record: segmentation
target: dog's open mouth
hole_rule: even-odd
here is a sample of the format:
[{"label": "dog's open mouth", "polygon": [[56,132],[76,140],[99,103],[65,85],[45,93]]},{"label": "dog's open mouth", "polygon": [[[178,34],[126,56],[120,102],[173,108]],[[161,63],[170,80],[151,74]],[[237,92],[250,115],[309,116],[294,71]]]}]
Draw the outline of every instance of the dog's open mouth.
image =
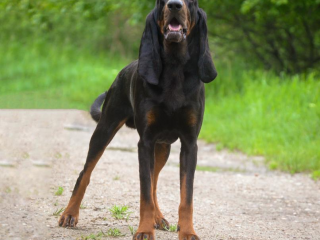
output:
[{"label": "dog's open mouth", "polygon": [[187,31],[182,25],[176,18],[173,18],[169,23],[166,28],[165,31],[165,39],[172,42],[179,42],[186,38],[186,33]]}]

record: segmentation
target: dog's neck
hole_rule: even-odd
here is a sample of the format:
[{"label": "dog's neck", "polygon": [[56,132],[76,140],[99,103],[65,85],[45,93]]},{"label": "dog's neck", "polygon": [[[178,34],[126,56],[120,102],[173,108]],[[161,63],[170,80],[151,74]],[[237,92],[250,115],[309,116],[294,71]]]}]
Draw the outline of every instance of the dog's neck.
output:
[{"label": "dog's neck", "polygon": [[186,40],[181,41],[183,42],[177,43],[171,43],[164,40],[163,45],[162,57],[164,61],[164,64],[167,65],[176,66],[176,67],[185,65],[187,61],[188,61],[190,57],[188,51],[188,45]]},{"label": "dog's neck", "polygon": [[162,61],[163,67],[162,76],[158,85],[164,90],[161,95],[161,101],[167,106],[169,110],[173,110],[178,108],[182,106],[185,101],[185,96],[183,91],[184,79],[184,67],[190,58],[188,50],[188,45],[186,40],[180,43],[169,43],[164,41],[163,45],[162,54]]}]

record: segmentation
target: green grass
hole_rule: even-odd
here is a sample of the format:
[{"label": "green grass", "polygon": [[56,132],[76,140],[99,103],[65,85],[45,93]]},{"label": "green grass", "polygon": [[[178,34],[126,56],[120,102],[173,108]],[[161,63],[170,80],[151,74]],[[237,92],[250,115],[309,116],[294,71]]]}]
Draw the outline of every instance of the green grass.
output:
[{"label": "green grass", "polygon": [[95,234],[90,234],[87,236],[83,236],[82,235],[81,240],[99,240],[106,235],[101,231],[99,233]]},{"label": "green grass", "polygon": [[217,167],[205,166],[198,165],[196,168],[197,171],[212,172],[236,172],[241,173],[239,172],[244,172],[243,170],[236,168],[221,168]]},{"label": "green grass", "polygon": [[107,236],[116,237],[124,236],[124,234],[122,234],[120,230],[116,228],[112,228],[107,231]]},{"label": "green grass", "polygon": [[53,213],[52,215],[55,216],[60,216],[60,215],[64,210],[64,208],[60,208],[62,209],[56,209]]},{"label": "green grass", "polygon": [[68,45],[54,46],[41,42],[27,43],[23,46],[17,43],[0,44],[0,79],[1,83],[0,94],[0,108],[4,109],[11,108],[17,108],[32,109],[36,108],[47,109],[57,109],[61,108],[68,109],[73,108],[84,109],[88,109],[94,98],[109,88],[118,73],[128,61],[122,60],[114,56],[100,53],[94,54],[84,49],[80,50]]},{"label": "green grass", "polygon": [[312,179],[316,180],[320,180],[320,171],[314,171],[312,174]]},{"label": "green grass", "polygon": [[86,205],[82,203],[80,206],[80,209],[86,209],[88,207]]},{"label": "green grass", "polygon": [[105,237],[118,237],[125,236],[125,234],[122,234],[120,230],[116,228],[110,228],[106,233],[101,230],[101,231],[96,234],[90,234],[87,236],[83,236],[82,235],[81,240],[95,240],[106,239],[110,239]]},{"label": "green grass", "polygon": [[[261,155],[265,156],[271,169],[279,169],[293,173],[309,171],[320,170],[320,81],[314,75],[310,74],[304,79],[298,76],[291,78],[281,79],[269,73],[263,72],[252,74],[245,74],[239,80],[243,81],[241,91],[223,96],[210,97],[207,99],[205,117],[202,131],[200,136],[210,142],[220,142],[223,146],[232,150],[240,150],[250,155]],[[224,81],[224,77],[222,76],[216,81]]]},{"label": "green grass", "polygon": [[169,228],[165,228],[166,231],[173,232],[177,232],[178,227],[176,226],[178,225],[170,225]]},{"label": "green grass", "polygon": [[112,179],[115,181],[116,181],[120,180],[120,176],[116,176]]},{"label": "green grass", "polygon": [[111,213],[114,218],[119,220],[124,219],[128,219],[131,213],[132,212],[128,212],[129,207],[127,206],[120,206],[114,205],[110,210]]},{"label": "green grass", "polygon": [[136,233],[136,229],[132,226],[128,226],[129,229],[132,236]]},{"label": "green grass", "polygon": [[58,189],[55,193],[56,196],[61,196],[62,195],[64,191],[63,187],[58,187]]},{"label": "green grass", "polygon": [[[250,155],[261,155],[265,156],[269,168],[274,170],[278,169],[292,173],[301,172],[310,172],[316,176],[320,169],[320,77],[314,73],[298,76],[277,76],[267,71],[244,71],[249,68],[241,62],[226,62],[220,59],[216,59],[219,75],[215,82],[207,85],[206,96],[206,108],[203,126],[200,137],[210,142],[218,143],[219,149],[227,148],[233,150],[239,150]],[[0,108],[41,108],[45,109],[60,108],[68,109],[73,108],[88,110],[90,105],[98,95],[109,88],[119,71],[131,61],[103,53],[91,52],[86,49],[77,49],[70,44],[57,44],[53,45],[39,41],[27,42],[22,44],[15,41],[0,44]]]}]

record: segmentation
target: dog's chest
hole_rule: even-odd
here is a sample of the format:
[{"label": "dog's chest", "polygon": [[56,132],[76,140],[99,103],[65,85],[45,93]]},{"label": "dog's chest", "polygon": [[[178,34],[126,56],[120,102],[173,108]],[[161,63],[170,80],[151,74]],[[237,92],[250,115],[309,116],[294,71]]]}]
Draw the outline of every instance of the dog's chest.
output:
[{"label": "dog's chest", "polygon": [[151,108],[147,113],[146,117],[147,123],[147,127],[153,132],[161,135],[161,139],[167,139],[169,142],[176,138],[177,132],[181,132],[183,130],[189,130],[194,128],[200,118],[199,117],[199,112],[197,108],[196,104],[192,104],[184,103],[183,106],[176,109],[173,109],[164,104],[154,105]]},{"label": "dog's chest", "polygon": [[170,87],[165,89],[162,94],[161,99],[163,104],[168,108],[172,110],[175,110],[180,108],[184,103],[186,99],[186,97],[182,87],[180,83],[173,83]]},{"label": "dog's chest", "polygon": [[187,101],[188,95],[190,92],[188,88],[187,90],[188,84],[188,79],[185,75],[182,70],[179,70],[171,69],[163,73],[161,80],[161,85],[162,91],[159,98],[160,102],[167,106],[168,109],[175,110],[181,108],[185,103]]}]

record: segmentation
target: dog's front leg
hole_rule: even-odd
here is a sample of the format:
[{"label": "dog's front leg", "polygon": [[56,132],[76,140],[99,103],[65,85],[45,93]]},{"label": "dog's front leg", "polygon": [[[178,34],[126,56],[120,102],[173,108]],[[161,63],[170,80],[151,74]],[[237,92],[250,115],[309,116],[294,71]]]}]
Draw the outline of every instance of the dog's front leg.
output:
[{"label": "dog's front leg", "polygon": [[155,238],[154,232],[155,220],[155,209],[153,195],[153,182],[154,160],[154,143],[150,141],[140,139],[138,146],[139,161],[140,181],[140,222],[139,227],[136,234],[134,235],[133,240],[154,240]]},{"label": "dog's front leg", "polygon": [[181,200],[179,208],[179,220],[178,224],[179,228],[179,240],[198,240],[200,239],[196,234],[194,230],[193,223],[193,189],[194,177],[197,161],[197,150],[198,148],[195,140],[187,143],[182,141],[181,151],[180,158],[180,190]]}]

